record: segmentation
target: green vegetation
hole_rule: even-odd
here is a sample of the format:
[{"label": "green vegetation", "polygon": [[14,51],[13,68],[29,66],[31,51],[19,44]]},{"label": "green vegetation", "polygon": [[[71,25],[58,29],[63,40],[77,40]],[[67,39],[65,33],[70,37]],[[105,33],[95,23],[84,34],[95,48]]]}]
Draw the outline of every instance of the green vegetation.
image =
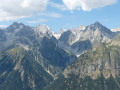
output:
[{"label": "green vegetation", "polygon": [[[65,73],[69,76],[66,79],[64,76],[60,76],[57,80],[53,81],[54,82],[47,87],[43,89],[45,90],[120,90],[120,79],[119,74],[116,74],[113,72],[111,71],[114,70],[119,70],[120,60],[120,47],[118,46],[110,46],[103,43],[101,43],[101,44],[88,51],[88,52],[82,55],[74,62],[67,67],[64,72]],[[99,73],[99,74],[96,79],[92,79],[92,73],[93,73],[94,76],[95,74],[94,72],[98,72],[98,71],[101,72],[101,74]],[[92,71],[92,70],[93,69],[88,69],[89,66],[92,66],[92,68],[96,68]],[[92,72],[88,74],[87,70],[91,70]],[[105,74],[110,74],[110,76],[105,76]],[[83,71],[77,71],[81,69],[83,69]],[[94,63],[99,63],[98,65]],[[82,74],[85,76],[80,76]],[[117,77],[112,77],[115,75]],[[113,76],[111,75],[112,73],[113,75]],[[84,71],[85,69],[86,71]],[[117,72],[119,73],[119,71]],[[112,67],[112,70],[111,69]],[[77,73],[74,73],[75,72]]]},{"label": "green vegetation", "polygon": [[[64,76],[60,76],[58,79],[48,86],[49,87],[44,88],[44,90],[120,90],[120,88],[117,83],[119,83],[120,86],[120,83],[118,82],[116,82],[116,81],[112,76],[107,79],[106,80],[101,72],[101,76],[94,80],[92,79],[88,76],[87,76],[84,78],[78,78],[80,77],[73,74],[71,74],[69,78],[64,78]],[[120,81],[120,78],[119,79]]]},{"label": "green vegetation", "polygon": [[44,69],[40,64],[35,61],[33,56],[29,54],[31,53],[26,51],[23,48],[17,47],[6,51],[7,52],[4,52],[0,61],[0,89],[5,90],[31,90],[36,89],[34,90],[39,90],[48,85],[53,79]]}]

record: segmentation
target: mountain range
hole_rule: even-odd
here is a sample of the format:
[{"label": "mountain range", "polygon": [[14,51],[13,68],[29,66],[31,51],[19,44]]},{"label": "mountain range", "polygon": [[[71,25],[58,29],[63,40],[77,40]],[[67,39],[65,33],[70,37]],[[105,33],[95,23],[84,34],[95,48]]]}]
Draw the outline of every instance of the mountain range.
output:
[{"label": "mountain range", "polygon": [[[21,23],[14,22],[13,24],[6,28],[0,30],[0,89],[3,90],[62,90],[60,89],[67,90],[97,90],[113,90],[113,88],[109,88],[114,86],[115,90],[120,90],[120,80],[119,78],[120,74],[119,70],[120,64],[119,59],[120,61],[120,35],[118,31],[114,32],[98,22],[96,22],[88,26],[81,25],[76,29],[72,29],[68,30],[64,28],[61,29],[60,32],[56,33],[49,27],[44,24],[33,27],[28,26]],[[111,79],[112,85],[108,84]],[[99,87],[99,89],[96,88]]]}]

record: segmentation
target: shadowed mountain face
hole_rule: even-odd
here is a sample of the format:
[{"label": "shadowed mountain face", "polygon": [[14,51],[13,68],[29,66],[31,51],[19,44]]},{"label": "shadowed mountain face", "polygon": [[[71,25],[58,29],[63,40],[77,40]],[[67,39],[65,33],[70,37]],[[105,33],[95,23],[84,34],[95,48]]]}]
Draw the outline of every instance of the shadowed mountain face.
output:
[{"label": "shadowed mountain face", "polygon": [[5,42],[6,40],[5,34],[3,30],[0,30],[0,42]]},{"label": "shadowed mountain face", "polygon": [[[92,46],[91,42],[88,40],[84,40],[86,41],[80,41],[75,43],[71,46],[74,50],[77,46],[78,48],[78,50],[79,52],[82,47],[83,51],[87,49],[88,48],[89,50]],[[89,44],[89,48],[88,46]]]},{"label": "shadowed mountain face", "polygon": [[49,60],[52,60],[49,62],[55,66],[64,67],[68,65],[66,64],[68,64],[75,60],[77,58],[73,55],[68,54],[70,53],[66,53],[66,51],[65,51],[58,46],[58,42],[57,42],[56,38],[53,37],[49,39],[45,37],[42,39],[41,48],[40,46],[40,51],[43,57]]},{"label": "shadowed mountain face", "polygon": [[34,56],[32,54],[31,56],[31,51],[27,51],[20,47],[16,47],[6,51],[2,54],[1,53],[0,66],[0,88],[4,90],[26,90],[30,89],[28,90],[37,89],[41,89],[45,86],[49,84],[53,79],[52,76],[49,75],[39,63],[36,63],[38,62],[34,60]]},{"label": "shadowed mountain face", "polygon": [[3,30],[0,29],[0,52],[4,46],[3,43],[7,42],[6,41],[6,36]]},{"label": "shadowed mountain face", "polygon": [[62,41],[66,44],[68,45],[72,43],[72,42],[76,37],[71,31],[67,31],[63,33],[59,39],[59,41],[61,41],[62,43]]}]

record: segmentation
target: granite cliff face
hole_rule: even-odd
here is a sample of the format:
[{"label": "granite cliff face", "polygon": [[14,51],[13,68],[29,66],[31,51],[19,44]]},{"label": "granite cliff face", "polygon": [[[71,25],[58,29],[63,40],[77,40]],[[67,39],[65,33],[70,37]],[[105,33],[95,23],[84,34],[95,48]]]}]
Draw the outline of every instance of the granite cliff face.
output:
[{"label": "granite cliff face", "polygon": [[88,39],[89,40],[94,44],[96,44],[98,42],[110,42],[111,39],[115,36],[113,32],[109,29],[104,26],[98,22],[96,22],[92,24],[88,26],[87,26],[85,30],[80,37],[80,40],[84,40]]},{"label": "granite cliff face", "polygon": [[109,78],[111,74],[114,77],[118,76],[118,77],[120,76],[120,72],[119,68],[120,64],[120,47],[111,45],[107,45],[103,43],[100,44],[96,46],[92,49],[90,50],[86,53],[82,55],[73,63],[66,68],[63,73],[65,77],[69,77],[69,74],[73,74],[72,73],[79,76],[81,78],[86,77],[84,76],[89,76],[93,79],[97,79],[100,75],[102,72],[105,78]]},{"label": "granite cliff face", "polygon": [[120,34],[116,35],[113,39],[113,41],[112,39],[110,43],[111,45],[120,46]]}]

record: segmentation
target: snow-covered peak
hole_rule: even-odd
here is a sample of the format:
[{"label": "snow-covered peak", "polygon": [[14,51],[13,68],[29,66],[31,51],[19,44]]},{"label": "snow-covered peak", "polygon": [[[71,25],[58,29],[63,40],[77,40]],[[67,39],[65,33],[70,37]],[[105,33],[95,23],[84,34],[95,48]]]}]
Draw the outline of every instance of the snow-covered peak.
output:
[{"label": "snow-covered peak", "polygon": [[120,27],[113,29],[110,30],[113,32],[120,32]]}]

